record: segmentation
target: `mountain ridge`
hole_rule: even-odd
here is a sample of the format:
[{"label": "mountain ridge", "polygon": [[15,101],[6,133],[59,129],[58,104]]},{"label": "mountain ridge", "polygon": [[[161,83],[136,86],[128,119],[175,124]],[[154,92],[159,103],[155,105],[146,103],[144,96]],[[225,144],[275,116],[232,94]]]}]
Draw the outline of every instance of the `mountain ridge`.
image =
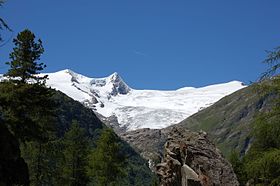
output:
[{"label": "mountain ridge", "polygon": [[191,89],[195,89],[208,87],[230,83],[235,83],[240,84],[244,86],[248,86],[243,82],[238,80],[232,80],[224,82],[219,83],[207,84],[204,86],[199,86],[195,87],[191,86],[184,86],[179,88],[173,89],[148,89],[144,88],[140,89],[130,87],[123,79],[119,73],[115,71],[104,77],[90,77],[77,72],[67,68],[65,69],[60,70],[53,72],[45,72],[40,74],[42,75],[46,75],[60,73],[68,73],[73,75],[74,76],[79,76],[85,78],[94,79],[98,80],[99,79],[103,79],[110,78],[115,76],[120,78],[130,89],[137,90],[145,90],[150,91],[148,90],[157,91],[178,91]]},{"label": "mountain ridge", "polygon": [[175,90],[139,90],[129,87],[117,72],[103,78],[91,78],[77,73],[69,69],[65,69],[57,72],[40,74],[40,76],[48,75],[47,85],[66,94],[70,97],[80,102],[100,115],[106,118],[115,117],[115,125],[123,131],[129,131],[142,128],[147,128],[158,129],[167,127],[174,124],[178,123],[199,111],[210,106],[225,96],[245,87],[246,87],[241,81],[234,81],[197,88],[193,87],[185,87]]},{"label": "mountain ridge", "polygon": [[116,116],[118,125],[125,130],[133,130],[141,128],[163,128],[178,123],[193,114],[211,105],[223,97],[240,89],[246,87],[242,82],[237,81],[233,81],[226,83],[197,88],[191,87],[185,87],[175,90],[167,90],[163,91],[159,90],[139,90],[129,87],[117,72],[103,78],[91,78],[77,73],[69,69],[58,71],[59,72],[41,74],[44,75],[48,75],[47,85],[63,92],[75,100],[79,101],[96,112],[106,117]]}]

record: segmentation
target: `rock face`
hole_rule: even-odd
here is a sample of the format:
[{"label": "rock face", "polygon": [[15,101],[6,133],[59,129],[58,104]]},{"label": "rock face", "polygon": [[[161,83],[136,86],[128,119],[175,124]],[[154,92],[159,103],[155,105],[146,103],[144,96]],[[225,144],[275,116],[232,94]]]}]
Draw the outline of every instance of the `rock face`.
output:
[{"label": "rock face", "polygon": [[20,152],[19,145],[16,139],[15,138],[9,131],[1,121],[0,124],[0,185],[6,186],[13,185],[29,185],[29,177],[27,165],[24,160],[20,156]]},{"label": "rock face", "polygon": [[156,166],[156,172],[160,178],[160,185],[163,186],[214,186],[220,185],[221,186],[238,186],[239,184],[231,166],[228,161],[224,159],[219,150],[207,139],[207,135],[205,132],[195,133],[185,129],[182,127],[174,127],[169,134],[166,142],[164,148],[164,156],[161,163]]},{"label": "rock face", "polygon": [[164,145],[167,139],[167,134],[165,130],[153,129],[145,128],[147,129],[139,129],[137,130],[119,134],[121,137],[123,139],[131,145],[144,159],[148,160],[150,165],[149,166],[151,170],[155,171],[155,163],[160,161],[163,155]]}]

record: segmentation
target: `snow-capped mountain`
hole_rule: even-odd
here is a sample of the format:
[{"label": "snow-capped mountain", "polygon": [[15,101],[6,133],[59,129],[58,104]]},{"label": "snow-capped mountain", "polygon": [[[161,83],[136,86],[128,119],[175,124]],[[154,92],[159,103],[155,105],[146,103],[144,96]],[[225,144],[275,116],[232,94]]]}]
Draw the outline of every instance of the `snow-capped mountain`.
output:
[{"label": "snow-capped mountain", "polygon": [[124,127],[127,130],[133,130],[141,128],[163,128],[179,122],[202,109],[211,105],[223,97],[245,87],[240,81],[233,81],[228,83],[220,84],[199,88],[187,87],[172,91],[146,90],[136,90],[131,88],[124,82],[120,76],[116,73],[104,78],[90,78],[76,73],[70,70],[63,70],[55,73],[48,73],[47,85],[61,91],[76,100],[81,102],[103,116],[108,117],[113,115],[117,117],[120,127]]}]

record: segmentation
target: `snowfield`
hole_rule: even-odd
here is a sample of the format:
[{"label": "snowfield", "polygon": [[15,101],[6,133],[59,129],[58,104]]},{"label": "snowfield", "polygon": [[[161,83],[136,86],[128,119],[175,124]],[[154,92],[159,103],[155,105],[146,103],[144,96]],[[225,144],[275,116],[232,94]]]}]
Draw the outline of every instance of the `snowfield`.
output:
[{"label": "snowfield", "polygon": [[245,87],[242,82],[236,81],[199,88],[187,87],[172,91],[146,90],[136,90],[131,88],[124,82],[120,76],[116,73],[104,78],[89,78],[67,69],[53,73],[48,73],[49,77],[47,81],[47,85],[60,91],[66,94],[70,97],[82,103],[91,108],[96,112],[106,117],[114,115],[118,118],[118,123],[127,130],[133,130],[141,128],[151,128],[160,129],[177,123],[197,112],[200,110],[209,106],[225,96]]}]

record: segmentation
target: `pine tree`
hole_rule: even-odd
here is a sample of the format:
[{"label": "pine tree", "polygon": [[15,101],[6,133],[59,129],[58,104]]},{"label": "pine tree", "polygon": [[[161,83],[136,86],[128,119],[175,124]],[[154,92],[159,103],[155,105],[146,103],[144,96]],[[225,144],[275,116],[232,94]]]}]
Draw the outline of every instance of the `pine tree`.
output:
[{"label": "pine tree", "polygon": [[88,178],[86,173],[87,171],[88,161],[89,147],[89,143],[84,129],[80,128],[77,122],[78,121],[73,121],[73,122],[68,132],[66,132],[63,141],[64,148],[63,152],[64,156],[64,161],[62,169],[62,174],[64,185],[77,186],[83,186],[87,184],[89,179]]},{"label": "pine tree", "polygon": [[272,76],[273,75],[275,75],[280,68],[280,46],[276,47],[274,50],[270,51],[267,51],[268,54],[266,59],[262,62],[264,63],[270,66],[270,67],[267,71],[262,74],[261,79],[262,80],[263,80]]},{"label": "pine tree", "polygon": [[[2,115],[6,124],[12,132],[16,138],[24,144],[21,149],[23,158],[25,159],[28,165],[31,181],[31,185],[41,185],[46,182],[49,172],[53,170],[52,160],[53,156],[50,156],[52,151],[50,151],[51,143],[55,138],[55,129],[54,114],[56,105],[52,99],[52,90],[38,84],[27,84],[25,83],[16,85],[15,83],[2,83],[3,89],[0,94],[1,102],[4,103]],[[58,150],[53,148],[52,150]]]},{"label": "pine tree", "polygon": [[[45,176],[50,167],[45,163],[51,159],[47,158],[48,151],[46,150],[49,146],[50,142],[54,139],[55,126],[54,123],[56,105],[52,98],[53,92],[51,89],[46,87],[44,81],[46,77],[39,77],[35,76],[46,66],[42,63],[38,64],[37,62],[43,52],[42,42],[39,40],[37,44],[34,40],[35,36],[30,30],[24,30],[23,32],[19,33],[16,39],[14,39],[15,47],[10,55],[12,61],[8,63],[11,67],[6,74],[8,77],[7,81],[0,83],[0,98],[2,119],[3,119],[6,126],[17,139],[24,144],[22,149],[24,157],[27,162],[32,180],[31,185],[42,185],[44,183]],[[30,79],[34,83],[28,83]]]},{"label": "pine tree", "polygon": [[[37,63],[44,50],[40,39],[37,44],[35,41],[35,35],[27,29],[17,35],[17,36],[13,41],[15,46],[10,54],[10,59],[13,61],[6,63],[11,66],[7,73],[4,75],[8,77],[7,82],[1,83],[0,90],[1,91],[0,100],[3,111],[3,117],[8,127],[17,138],[22,141],[40,140],[42,142],[47,140],[49,133],[46,131],[51,131],[53,128],[52,116],[54,113],[55,104],[52,100],[52,90],[46,87],[43,80],[47,78],[46,76],[38,77],[37,74],[46,66],[42,63]],[[32,84],[28,83],[29,80],[33,80]]]},{"label": "pine tree", "polygon": [[10,57],[11,61],[6,63],[6,64],[10,65],[10,69],[8,71],[5,75],[11,78],[15,81],[18,82],[25,83],[29,80],[33,80],[38,83],[47,78],[47,76],[42,77],[38,77],[37,74],[45,68],[47,66],[43,63],[39,63],[36,61],[40,60],[40,57],[44,51],[44,49],[42,45],[42,41],[39,39],[36,43],[35,40],[35,36],[30,30],[26,29],[18,34],[16,38],[13,41],[15,45],[14,49],[13,47],[13,52],[10,53]]},{"label": "pine tree", "polygon": [[91,153],[90,158],[90,164],[89,175],[93,175],[95,180],[96,179],[98,185],[102,186],[117,185],[117,181],[120,177],[125,175],[124,171],[125,165],[125,157],[121,152],[121,147],[119,143],[119,139],[113,131],[112,129],[104,129],[104,130],[101,135],[97,142],[97,146],[95,150]]},{"label": "pine tree", "polygon": [[61,172],[60,165],[61,167],[60,161],[61,163],[63,159],[62,152],[62,145],[60,139],[52,139],[45,143],[34,142],[27,142],[21,145],[22,156],[28,164],[30,179],[30,186],[47,185],[61,185],[59,181],[61,180]]},{"label": "pine tree", "polygon": [[2,112],[2,116],[6,124],[9,129],[19,140],[23,142],[28,141],[34,141],[34,140],[43,142],[47,140],[51,132],[53,132],[55,127],[53,121],[55,113],[56,103],[52,100],[53,91],[50,89],[45,87],[38,84],[15,84],[10,82],[0,83],[0,100]]}]

